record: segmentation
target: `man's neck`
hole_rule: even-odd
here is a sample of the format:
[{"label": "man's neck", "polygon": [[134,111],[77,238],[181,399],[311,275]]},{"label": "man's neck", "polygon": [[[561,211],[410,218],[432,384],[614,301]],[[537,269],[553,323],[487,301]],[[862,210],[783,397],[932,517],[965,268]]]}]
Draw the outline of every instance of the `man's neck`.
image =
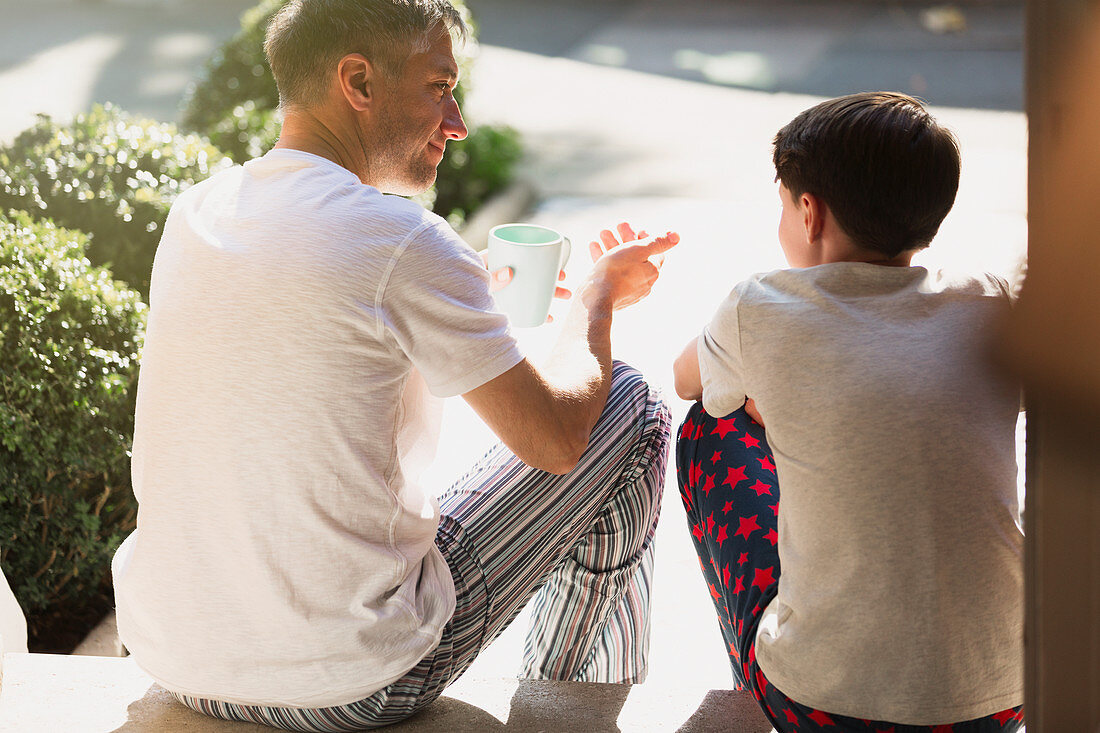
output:
[{"label": "man's neck", "polygon": [[[337,128],[349,125],[325,119],[309,110],[287,109],[279,138],[274,147],[278,149],[292,149],[307,152],[329,160],[354,173],[364,184],[373,185],[367,178],[369,167],[364,142],[356,130],[347,130],[347,134],[338,134]],[[355,140],[360,144],[350,145],[346,143],[350,140]]]}]

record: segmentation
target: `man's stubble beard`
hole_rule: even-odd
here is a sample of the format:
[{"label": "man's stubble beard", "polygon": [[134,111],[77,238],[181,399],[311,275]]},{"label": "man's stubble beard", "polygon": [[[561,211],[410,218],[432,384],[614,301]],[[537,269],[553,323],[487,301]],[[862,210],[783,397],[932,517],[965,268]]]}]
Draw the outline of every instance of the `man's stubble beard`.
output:
[{"label": "man's stubble beard", "polygon": [[386,192],[406,196],[418,195],[429,189],[435,182],[438,174],[437,165],[430,163],[426,157],[427,142],[419,146],[407,144],[407,135],[403,134],[400,121],[386,118],[381,126],[373,148],[376,154],[370,164],[377,174],[376,179],[385,182]]}]

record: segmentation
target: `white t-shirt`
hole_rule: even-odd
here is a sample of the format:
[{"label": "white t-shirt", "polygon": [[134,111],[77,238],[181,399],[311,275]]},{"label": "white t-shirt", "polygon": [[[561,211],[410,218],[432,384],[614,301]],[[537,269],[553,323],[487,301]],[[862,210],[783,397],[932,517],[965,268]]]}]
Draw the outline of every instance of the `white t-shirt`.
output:
[{"label": "white t-shirt", "polygon": [[898,268],[860,263],[836,263],[757,275],[734,289],[700,339],[699,353],[705,410],[722,417],[752,396],[764,420],[780,486],[778,545],[781,567],[778,595],[766,609],[755,640],[758,661],[769,681],[797,702],[840,715],[922,725],[950,723],[987,715],[1022,703],[1022,542],[1017,498],[1014,431],[1019,407],[1019,387],[995,374],[984,356],[992,324],[1011,307],[1006,284],[993,276],[950,278],[918,267]]},{"label": "white t-shirt", "polygon": [[139,509],[137,528],[118,551],[113,565],[120,637],[141,667],[170,691],[240,703],[319,707],[357,701],[400,677],[435,646],[456,605],[450,570],[434,544],[439,506],[416,485],[415,474],[433,454],[439,413],[435,398],[466,393],[504,372],[522,360],[505,316],[495,310],[482,261],[440,218],[399,197],[383,195],[342,167],[309,153],[280,149],[193,186],[173,205],[153,266],[150,315],[139,380],[132,472]]}]

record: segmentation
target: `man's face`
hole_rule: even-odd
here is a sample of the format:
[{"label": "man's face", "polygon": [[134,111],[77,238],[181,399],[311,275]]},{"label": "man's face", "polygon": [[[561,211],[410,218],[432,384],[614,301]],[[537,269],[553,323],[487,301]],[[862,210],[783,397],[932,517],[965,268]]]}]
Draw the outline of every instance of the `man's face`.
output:
[{"label": "man's face", "polygon": [[392,81],[382,80],[375,86],[376,124],[368,149],[370,183],[385,192],[406,195],[421,193],[433,184],[448,140],[463,140],[468,133],[453,93],[458,77],[458,68],[452,53],[451,40],[446,32],[437,33],[426,52],[415,54],[409,58],[399,79]]}]

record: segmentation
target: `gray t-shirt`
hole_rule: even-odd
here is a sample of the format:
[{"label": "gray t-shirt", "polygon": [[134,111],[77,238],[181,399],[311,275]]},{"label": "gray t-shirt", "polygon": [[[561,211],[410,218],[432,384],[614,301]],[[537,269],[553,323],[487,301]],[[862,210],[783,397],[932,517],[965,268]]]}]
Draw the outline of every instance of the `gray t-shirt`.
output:
[{"label": "gray t-shirt", "polygon": [[320,707],[358,701],[405,673],[436,645],[456,603],[450,571],[435,544],[439,507],[415,482],[438,436],[439,397],[467,393],[522,360],[504,315],[495,310],[482,261],[440,218],[399,197],[385,196],[336,164],[301,151],[277,150],[217,175],[183,193],[173,207],[154,263],[149,321],[138,390],[132,469],[139,524],[114,558],[119,633],[140,666],[171,691],[241,703]]},{"label": "gray t-shirt", "polygon": [[756,657],[769,680],[796,701],[831,713],[924,726],[972,719],[1022,703],[1022,539],[1017,498],[1014,430],[1019,407],[1019,387],[999,377],[983,358],[992,324],[1011,307],[1006,283],[992,276],[952,278],[917,267],[897,268],[861,263],[833,263],[754,276],[734,289],[698,342],[704,406],[709,414],[723,417],[752,396],[765,422],[780,485],[778,543],[782,571],[777,596],[765,611],[756,639]]}]

